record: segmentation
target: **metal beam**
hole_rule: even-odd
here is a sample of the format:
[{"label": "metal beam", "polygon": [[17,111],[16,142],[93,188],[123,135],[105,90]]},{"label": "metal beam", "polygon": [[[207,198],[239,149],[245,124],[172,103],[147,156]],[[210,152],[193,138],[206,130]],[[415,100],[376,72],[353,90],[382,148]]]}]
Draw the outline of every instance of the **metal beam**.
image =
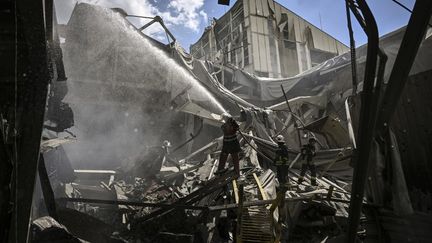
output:
[{"label": "metal beam", "polygon": [[[373,109],[374,91],[373,93],[375,76],[377,65],[377,58],[379,49],[378,42],[378,31],[376,22],[365,0],[357,0],[358,9],[355,6],[354,1],[347,0],[353,4],[349,5],[356,17],[363,27],[368,37],[367,54],[362,94],[362,101],[360,113],[358,136],[358,153],[353,159],[354,169],[353,176],[352,193],[350,201],[347,238],[347,242],[356,242],[357,231],[364,195],[364,190],[366,182],[369,165],[369,153],[373,139],[374,133],[374,126],[375,122]],[[364,19],[360,17],[357,11],[359,8]]]},{"label": "metal beam", "polygon": [[418,51],[420,45],[424,37],[430,17],[432,13],[432,1],[428,0],[417,0],[414,7],[411,17],[408,24],[393,67],[380,109],[378,121],[378,127],[381,131],[385,131],[385,128],[390,122],[398,104],[399,99],[402,93],[410,71]]},{"label": "metal beam", "polygon": [[209,208],[205,206],[198,206],[174,204],[159,203],[139,202],[135,201],[115,200],[94,199],[86,198],[59,198],[58,201],[71,202],[91,203],[100,204],[121,205],[129,206],[144,207],[163,208],[172,209],[176,208],[179,209],[200,210],[208,210]]},{"label": "metal beam", "polygon": [[43,155],[41,153],[38,165],[38,173],[41,185],[43,195],[45,204],[46,207],[49,215],[50,216],[55,219],[58,220],[55,200],[54,193],[51,186],[44,159]]},{"label": "metal beam", "polygon": [[[174,43],[176,40],[176,38],[174,36],[165,25],[163,19],[159,16],[155,16],[152,20],[137,30],[142,31],[147,28],[154,23],[157,22],[160,24],[165,31],[166,33],[172,40]],[[169,40],[168,41],[169,43]]]},{"label": "metal beam", "polygon": [[15,14],[19,24],[17,28],[18,32],[17,45],[17,51],[18,57],[16,78],[17,90],[17,105],[19,113],[18,119],[15,124],[18,134],[16,145],[16,153],[18,158],[15,165],[14,172],[13,186],[14,190],[14,210],[12,218],[12,228],[9,239],[10,242],[27,242],[28,238],[29,227],[33,193],[39,155],[42,128],[47,99],[48,85],[51,79],[47,54],[45,11],[51,11],[44,6],[45,1],[31,1],[19,0],[15,2],[17,7]]}]

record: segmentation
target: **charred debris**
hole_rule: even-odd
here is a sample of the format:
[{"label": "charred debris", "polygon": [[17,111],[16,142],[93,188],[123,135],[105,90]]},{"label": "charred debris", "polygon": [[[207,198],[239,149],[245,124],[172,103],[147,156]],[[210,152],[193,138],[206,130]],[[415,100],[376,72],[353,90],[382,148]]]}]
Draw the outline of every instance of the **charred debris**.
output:
[{"label": "charred debris", "polygon": [[[425,35],[432,8],[432,2],[425,0],[417,0],[408,26],[380,38],[374,18],[365,1],[347,0],[347,12],[351,11],[368,36],[368,44],[326,61],[294,77],[275,79],[258,77],[232,66],[220,66],[208,61],[194,59],[179,46],[161,18],[156,17],[147,25],[137,29],[130,23],[128,14],[120,9],[107,9],[84,3],[77,4],[67,25],[58,25],[52,1],[5,4],[4,17],[10,20],[5,37],[12,52],[1,52],[15,58],[15,66],[6,66],[2,80],[0,141],[1,175],[1,238],[11,242],[320,242],[426,242],[432,237],[427,229],[431,226],[431,151],[430,147],[431,101],[430,97],[432,42],[430,36]],[[241,148],[239,155],[240,177],[230,168],[223,173],[216,173],[224,142],[220,127],[228,114],[240,125],[236,136]],[[246,101],[223,86],[217,78],[222,71],[274,98],[271,105],[263,106],[252,100]],[[288,148],[288,183],[279,183],[275,163],[278,134],[282,136]],[[316,176],[307,173],[300,184],[301,169],[306,160],[302,153],[312,137],[315,142],[313,160]],[[168,43],[164,44],[145,35],[141,32],[153,24],[159,24],[167,31]]]}]

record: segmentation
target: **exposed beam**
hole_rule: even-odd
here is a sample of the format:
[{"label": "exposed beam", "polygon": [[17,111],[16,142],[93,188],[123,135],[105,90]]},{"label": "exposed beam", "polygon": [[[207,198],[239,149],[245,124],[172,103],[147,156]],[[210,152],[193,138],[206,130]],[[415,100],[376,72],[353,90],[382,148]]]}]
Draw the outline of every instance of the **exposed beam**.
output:
[{"label": "exposed beam", "polygon": [[164,208],[171,209],[175,208],[179,209],[200,210],[208,210],[208,207],[204,206],[203,206],[182,205],[173,203],[174,204],[159,203],[139,202],[135,201],[117,200],[92,199],[88,198],[59,198],[58,201],[74,202],[89,203],[101,204],[120,205],[130,206],[143,207]]},{"label": "exposed beam", "polygon": [[20,117],[16,124],[18,129],[17,150],[18,159],[16,162],[14,170],[14,210],[12,218],[12,229],[10,233],[9,241],[14,242],[27,242],[28,238],[32,200],[39,155],[41,135],[47,97],[48,85],[51,79],[47,54],[45,11],[49,14],[52,14],[52,8],[47,10],[46,6],[52,6],[52,4],[45,5],[44,3],[52,0],[42,1],[33,1],[19,0],[15,2],[17,7],[16,14],[19,23],[18,27],[17,50],[18,57],[16,78],[18,86],[17,89],[17,106],[20,112]]},{"label": "exposed beam", "polygon": [[[350,3],[349,6],[366,33],[368,38],[367,54],[362,94],[361,95],[361,105],[358,134],[358,147],[357,156],[353,157],[354,170],[353,174],[352,193],[350,200],[348,225],[346,242],[356,242],[357,232],[360,219],[365,187],[369,165],[369,153],[373,139],[374,134],[375,114],[373,105],[374,97],[374,87],[375,75],[377,67],[377,60],[379,48],[378,41],[378,30],[376,22],[373,15],[368,6],[365,0],[346,0]],[[358,9],[354,3],[355,1],[358,5]],[[360,16],[358,10],[362,12]]]},{"label": "exposed beam", "polygon": [[41,185],[43,195],[44,199],[45,205],[47,209],[49,216],[57,220],[58,219],[57,215],[55,199],[53,190],[52,189],[46,167],[43,155],[41,153],[38,165],[38,173]]}]

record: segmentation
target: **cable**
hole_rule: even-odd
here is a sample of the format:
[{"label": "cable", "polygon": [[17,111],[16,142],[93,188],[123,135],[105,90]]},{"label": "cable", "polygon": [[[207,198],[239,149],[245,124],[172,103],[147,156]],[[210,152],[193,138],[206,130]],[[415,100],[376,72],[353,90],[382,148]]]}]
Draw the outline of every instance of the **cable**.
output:
[{"label": "cable", "polygon": [[[411,13],[412,13],[412,10],[411,10],[407,7],[401,3],[397,0],[392,0],[392,1],[407,11]],[[427,25],[432,28],[432,25],[430,24]]]},{"label": "cable", "polygon": [[407,7],[398,1],[396,0],[391,0],[394,2],[398,5],[400,6],[409,12],[412,13],[412,11]]}]

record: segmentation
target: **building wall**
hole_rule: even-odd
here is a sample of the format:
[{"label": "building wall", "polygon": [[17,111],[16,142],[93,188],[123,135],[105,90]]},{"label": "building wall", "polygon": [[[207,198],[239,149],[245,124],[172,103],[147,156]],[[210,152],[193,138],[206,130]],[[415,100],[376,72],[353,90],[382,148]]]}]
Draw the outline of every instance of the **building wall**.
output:
[{"label": "building wall", "polygon": [[211,26],[207,28],[203,35],[190,49],[192,55],[197,58],[204,58],[224,65],[229,64],[259,76],[270,77],[288,77],[293,76],[337,55],[342,54],[350,49],[346,46],[289,10],[272,0],[238,0],[230,10],[219,19],[214,21]]}]

